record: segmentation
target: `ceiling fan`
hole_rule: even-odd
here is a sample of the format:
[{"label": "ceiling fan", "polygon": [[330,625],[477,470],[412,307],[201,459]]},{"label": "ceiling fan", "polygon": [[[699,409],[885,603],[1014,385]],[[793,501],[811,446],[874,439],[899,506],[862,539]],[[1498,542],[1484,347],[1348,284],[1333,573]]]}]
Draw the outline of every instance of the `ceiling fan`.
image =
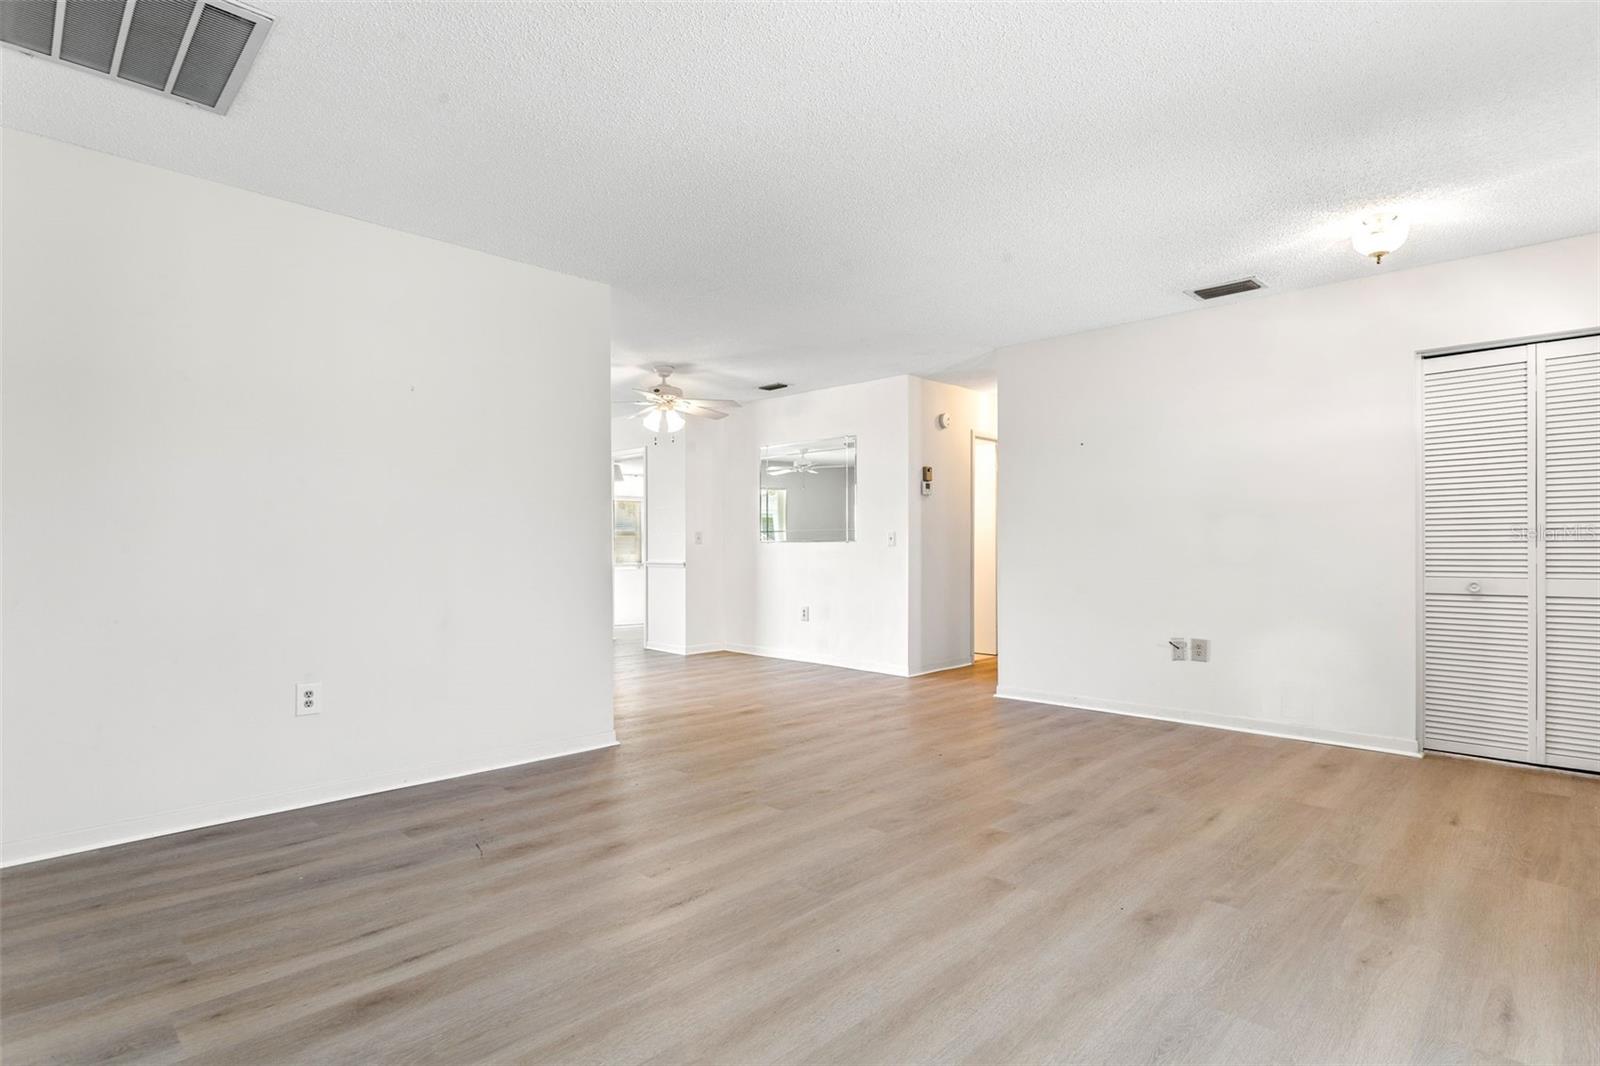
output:
[{"label": "ceiling fan", "polygon": [[806,453],[803,449],[790,466],[782,466],[775,464],[769,464],[766,469],[766,473],[770,476],[785,476],[791,474],[818,474],[819,472],[814,462],[806,457]]},{"label": "ceiling fan", "polygon": [[674,366],[658,365],[653,368],[661,380],[647,389],[633,389],[643,399],[620,402],[638,408],[630,417],[642,417],[644,426],[652,432],[675,432],[685,427],[684,415],[714,420],[725,418],[728,412],[722,408],[736,408],[741,405],[736,401],[702,399],[685,397],[681,388],[668,384],[667,380],[674,371]]}]

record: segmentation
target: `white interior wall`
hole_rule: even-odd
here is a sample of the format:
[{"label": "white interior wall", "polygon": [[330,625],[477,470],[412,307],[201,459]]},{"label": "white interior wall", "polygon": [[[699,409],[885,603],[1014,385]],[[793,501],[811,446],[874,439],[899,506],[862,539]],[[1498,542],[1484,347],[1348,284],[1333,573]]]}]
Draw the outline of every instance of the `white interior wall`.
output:
[{"label": "white interior wall", "polygon": [[[604,286],[7,130],[4,135],[3,450],[4,593],[3,856],[8,863],[612,743],[607,532],[608,293]],[[295,685],[322,681],[325,712],[296,718]]]},{"label": "white interior wall", "polygon": [[[947,668],[971,662],[971,570],[970,443],[972,431],[994,432],[993,395],[914,378],[901,377],[759,401],[741,409],[706,433],[692,425],[691,441],[703,439],[719,478],[714,584],[721,591],[720,630],[708,623],[694,650],[714,647],[903,675]],[[856,541],[848,543],[760,543],[757,534],[757,499],[761,446],[798,443],[849,435],[857,437]],[[934,495],[920,496],[920,466],[936,467]],[[691,562],[690,581],[714,585]],[[949,428],[939,429],[934,419],[940,411],[951,415]],[[800,620],[804,607],[810,607],[811,622]]]},{"label": "white interior wall", "polygon": [[721,488],[719,456],[723,443],[723,422],[698,420],[687,426],[687,450],[685,526],[685,652],[691,654],[724,648],[724,571],[722,551],[732,532],[723,526],[724,504]]},{"label": "white interior wall", "polygon": [[[910,670],[909,508],[910,402],[912,378],[895,378],[774,398],[750,404],[717,425],[719,444],[716,454],[722,513],[720,551],[725,646],[731,650],[903,675]],[[857,436],[857,541],[829,543],[760,543],[757,522],[759,456],[762,445],[793,443],[849,435]],[[801,621],[801,607],[810,607],[811,621]]]},{"label": "white interior wall", "polygon": [[[1384,265],[1364,280],[1197,309],[1190,313],[1001,350],[997,366],[1005,410],[1005,464],[999,511],[1000,688],[1005,695],[1406,751],[1416,751],[1417,350],[1600,326],[1600,238],[1588,236],[1410,270]],[[1167,639],[1178,635],[1211,639],[1211,663],[1169,662]]]},{"label": "white interior wall", "polygon": [[613,568],[613,612],[612,619],[614,627],[639,627],[644,624],[646,601],[646,569],[641,566],[619,566]]},{"label": "white interior wall", "polygon": [[683,654],[687,639],[686,517],[687,513],[687,446],[684,432],[651,435],[646,448],[646,610],[645,647],[657,650]]}]

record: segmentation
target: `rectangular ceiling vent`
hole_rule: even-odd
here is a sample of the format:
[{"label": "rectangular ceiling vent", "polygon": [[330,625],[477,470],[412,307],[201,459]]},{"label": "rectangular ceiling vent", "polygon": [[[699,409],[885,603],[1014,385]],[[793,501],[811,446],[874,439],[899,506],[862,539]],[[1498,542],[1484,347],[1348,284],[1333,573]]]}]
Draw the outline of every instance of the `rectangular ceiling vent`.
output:
[{"label": "rectangular ceiling vent", "polygon": [[784,389],[788,387],[786,383],[777,382],[758,386],[760,391],[774,391]]},{"label": "rectangular ceiling vent", "polygon": [[1201,301],[1207,301],[1223,297],[1256,290],[1263,289],[1263,285],[1255,276],[1234,281],[1189,291],[1187,294]]},{"label": "rectangular ceiling vent", "polygon": [[28,53],[66,63],[225,115],[272,24],[273,18],[233,0],[0,0],[0,41]]}]

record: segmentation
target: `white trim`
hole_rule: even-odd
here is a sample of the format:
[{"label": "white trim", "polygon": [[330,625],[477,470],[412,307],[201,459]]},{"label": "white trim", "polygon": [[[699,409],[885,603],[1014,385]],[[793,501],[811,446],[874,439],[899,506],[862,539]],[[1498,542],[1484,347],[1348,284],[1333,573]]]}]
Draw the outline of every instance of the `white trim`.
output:
[{"label": "white trim", "polygon": [[646,642],[642,645],[646,650],[685,656],[719,652],[727,650],[723,645],[716,643],[704,643],[691,645],[685,644],[658,644]]},{"label": "white trim", "polygon": [[61,47],[64,34],[64,20],[66,3],[57,1],[56,5],[52,40],[50,54],[53,59],[61,60]]},{"label": "white trim", "polygon": [[1426,667],[1425,460],[1426,454],[1424,401],[1426,384],[1425,356],[1420,353],[1416,359],[1412,383],[1413,391],[1411,402],[1413,416],[1414,444],[1412,451],[1414,505],[1413,510],[1414,532],[1414,696],[1413,720],[1416,742],[1420,752],[1426,744]]},{"label": "white trim", "polygon": [[918,677],[951,670],[964,668],[972,666],[975,660],[970,656],[963,660],[954,660],[942,665],[935,665],[907,674],[910,677]]},{"label": "white trim", "polygon": [[730,652],[766,658],[778,659],[901,677],[912,676],[905,666],[847,660],[794,649],[784,649],[729,643],[725,649]]},{"label": "white trim", "polygon": [[204,2],[197,2],[192,12],[161,93],[170,95],[187,55],[204,8]]},{"label": "white trim", "polygon": [[235,799],[199,807],[183,808],[65,832],[0,843],[0,867],[8,867],[163,836],[360,797],[613,747],[619,743],[612,729],[578,738],[555,750],[538,753],[496,753],[452,763],[440,763],[347,781]]},{"label": "white trim", "polygon": [[996,691],[996,698],[1192,725],[1287,739],[1336,745],[1416,758],[1422,757],[1415,739],[1411,738],[1346,732],[1305,725],[1214,714],[1207,712],[1151,707],[1124,702],[1063,696],[1018,689]]},{"label": "white trim", "polygon": [[1469,353],[1501,348],[1520,347],[1535,344],[1545,344],[1600,335],[1600,326],[1587,328],[1526,336],[1520,338],[1508,339],[1492,342],[1481,342],[1419,350],[1417,354],[1424,359],[1449,355]]},{"label": "white trim", "polygon": [[114,77],[120,76],[120,69],[131,24],[135,0],[125,0],[124,9],[114,50],[111,67],[107,73]]},{"label": "white trim", "polygon": [[[1547,764],[1545,698],[1546,641],[1545,626],[1546,602],[1549,593],[1545,579],[1546,538],[1542,535],[1528,538],[1528,589],[1530,637],[1530,743],[1532,762]],[[1544,529],[1547,494],[1545,448],[1545,359],[1540,345],[1532,345],[1528,357],[1528,382],[1530,493],[1527,528],[1530,532]]]}]

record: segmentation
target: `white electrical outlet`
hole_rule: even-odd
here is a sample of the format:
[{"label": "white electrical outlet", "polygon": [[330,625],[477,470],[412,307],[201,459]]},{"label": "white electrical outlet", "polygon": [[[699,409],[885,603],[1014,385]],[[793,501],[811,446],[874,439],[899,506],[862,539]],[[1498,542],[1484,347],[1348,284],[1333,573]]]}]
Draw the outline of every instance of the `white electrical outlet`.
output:
[{"label": "white electrical outlet", "polygon": [[1191,638],[1190,643],[1192,661],[1199,662],[1209,662],[1209,640],[1204,638]]},{"label": "white electrical outlet", "polygon": [[802,607],[800,616],[802,622],[810,622],[810,610],[809,606]]},{"label": "white electrical outlet", "polygon": [[323,703],[321,682],[303,682],[296,687],[296,703],[295,712],[296,716],[305,716],[316,715],[321,713]]},{"label": "white electrical outlet", "polygon": [[1169,643],[1171,654],[1171,661],[1184,661],[1188,659],[1189,647],[1189,642],[1187,638],[1170,638]]},{"label": "white electrical outlet", "polygon": [[697,530],[694,534],[694,545],[703,545],[703,532]]}]

